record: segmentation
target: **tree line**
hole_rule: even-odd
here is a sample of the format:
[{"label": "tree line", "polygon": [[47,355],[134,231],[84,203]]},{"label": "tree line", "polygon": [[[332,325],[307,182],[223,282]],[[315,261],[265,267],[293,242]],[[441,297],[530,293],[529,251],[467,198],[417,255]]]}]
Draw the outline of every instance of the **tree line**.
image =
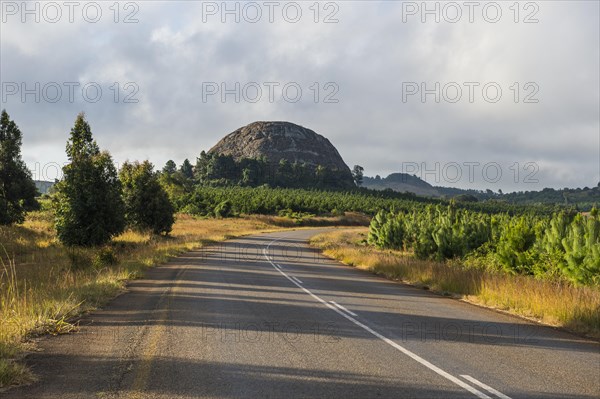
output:
[{"label": "tree line", "polygon": [[[64,244],[70,246],[95,246],[105,244],[128,227],[135,229],[150,231],[156,234],[169,234],[174,222],[174,208],[150,162],[126,162],[118,172],[109,153],[100,149],[93,137],[90,125],[85,119],[85,115],[81,113],[77,117],[66,146],[66,152],[69,162],[63,169],[63,177],[52,189],[51,203],[58,239]],[[8,225],[24,221],[25,213],[37,206],[35,186],[30,174],[21,158],[20,152],[22,133],[4,110],[0,122],[0,155],[2,162],[0,169],[0,224]]]},{"label": "tree line", "polygon": [[335,215],[345,212],[357,212],[374,215],[381,208],[400,207],[408,209],[418,205],[418,200],[389,197],[384,193],[355,191],[328,191],[317,189],[296,189],[272,188],[264,186],[254,188],[237,186],[221,187],[197,186],[192,193],[181,198],[179,203],[182,212],[205,216],[219,216],[223,217],[247,214],[258,214],[275,215],[283,213],[308,213],[316,215]]},{"label": "tree line", "polygon": [[[452,202],[457,209],[465,209],[490,215],[502,213],[509,215],[550,215],[563,208],[551,206],[532,207],[519,206],[497,202],[460,203],[417,196],[411,193],[399,193],[389,190],[380,191],[361,188],[350,190],[332,190],[295,188],[274,188],[267,186],[254,187],[194,185],[190,183],[188,188],[184,189],[180,186],[172,186],[167,190],[173,195],[172,200],[177,211],[194,215],[210,217],[227,217],[252,214],[277,215],[295,213],[306,213],[322,216],[337,215],[344,212],[357,212],[373,216],[380,211],[401,210],[406,212],[416,209],[420,210],[429,205],[447,206]],[[161,175],[161,179],[166,179],[167,175]]]},{"label": "tree line", "polygon": [[582,211],[590,211],[591,209],[600,205],[600,182],[595,187],[573,188],[565,188],[561,189],[545,188],[539,191],[522,191],[507,193],[502,193],[501,189],[497,193],[490,190],[468,190],[456,188],[444,187],[434,187],[442,196],[455,198],[459,196],[472,198],[478,201],[495,200],[513,204],[524,205],[551,204],[561,204]]},{"label": "tree line", "polygon": [[[268,185],[272,187],[297,188],[304,188],[313,187],[335,189],[352,188],[348,185],[347,172],[320,165],[313,166],[305,163],[295,162],[291,163],[285,158],[280,159],[278,163],[274,163],[265,156],[257,158],[248,158],[236,159],[232,156],[202,151],[190,173],[189,166],[184,162],[183,169],[189,177],[191,175],[197,184],[219,186],[226,186],[235,185],[253,187]],[[172,173],[172,168],[166,168],[165,172]]]}]

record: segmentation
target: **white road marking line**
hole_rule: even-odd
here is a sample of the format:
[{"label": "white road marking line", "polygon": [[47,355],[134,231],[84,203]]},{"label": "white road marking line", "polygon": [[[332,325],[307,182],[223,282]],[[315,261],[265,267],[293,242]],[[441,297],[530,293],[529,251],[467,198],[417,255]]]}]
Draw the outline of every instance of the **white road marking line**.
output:
[{"label": "white road marking line", "polygon": [[495,395],[502,399],[511,399],[510,397],[495,389],[487,385],[468,375],[461,375],[459,376],[482,388]]},{"label": "white road marking line", "polygon": [[345,311],[351,315],[355,317],[358,317],[358,315],[344,307],[345,306],[340,305],[337,303],[333,301],[331,301],[329,302],[340,309]]},{"label": "white road marking line", "polygon": [[297,278],[293,276],[291,276],[297,283],[302,284],[303,284],[303,282]]},{"label": "white road marking line", "polygon": [[[481,399],[492,399],[491,397],[455,377],[438,367],[421,357],[379,333],[339,309],[313,293],[301,285],[297,283],[289,276],[281,270],[276,268],[276,270],[306,293],[316,300],[355,324],[411,358],[425,366],[439,375],[447,379],[457,385],[470,392]],[[272,244],[281,239],[277,239],[272,241],[263,249],[263,253],[268,262],[275,268],[275,265],[268,255],[268,250]]]}]

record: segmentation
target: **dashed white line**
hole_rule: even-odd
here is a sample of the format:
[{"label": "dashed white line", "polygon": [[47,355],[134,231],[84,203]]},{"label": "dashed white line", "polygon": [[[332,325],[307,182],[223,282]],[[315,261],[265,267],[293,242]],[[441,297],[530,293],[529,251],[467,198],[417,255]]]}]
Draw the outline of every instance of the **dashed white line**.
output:
[{"label": "dashed white line", "polygon": [[268,251],[271,245],[281,239],[277,239],[272,241],[263,249],[263,253],[268,262],[285,277],[306,293],[316,300],[376,337],[423,365],[431,370],[481,399],[492,399],[491,397],[464,382],[438,367],[421,357],[374,330],[368,326],[355,319],[351,316],[313,293],[300,284],[295,281],[289,276],[275,265],[268,255]]},{"label": "dashed white line", "polygon": [[293,279],[294,279],[294,281],[300,284],[303,284],[303,282],[297,278],[293,276],[290,277]]},{"label": "dashed white line", "polygon": [[459,376],[463,378],[493,394],[497,396],[502,399],[511,399],[510,397],[495,389],[487,385],[468,375],[461,375]]},{"label": "dashed white line", "polygon": [[346,312],[355,317],[357,317],[359,316],[355,313],[349,310],[343,306],[333,301],[330,301],[330,303],[331,303],[338,308]]}]

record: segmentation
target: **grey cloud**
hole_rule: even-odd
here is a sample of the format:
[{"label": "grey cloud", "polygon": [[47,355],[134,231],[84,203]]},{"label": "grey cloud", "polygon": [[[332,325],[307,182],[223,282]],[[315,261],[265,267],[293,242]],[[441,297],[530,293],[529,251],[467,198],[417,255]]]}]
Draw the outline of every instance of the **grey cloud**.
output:
[{"label": "grey cloud", "polygon": [[[108,97],[110,81],[134,81],[139,87],[139,104],[116,104],[109,100],[93,104],[78,99],[75,103],[22,103],[14,99],[2,104],[17,121],[25,134],[24,158],[30,163],[64,160],[64,144],[77,111],[86,111],[101,147],[109,148],[116,160],[150,158],[157,166],[172,158],[179,162],[209,148],[223,135],[255,120],[287,120],[307,126],[329,137],[349,165],[362,164],[370,176],[397,171],[402,161],[434,162],[496,161],[508,166],[514,162],[540,162],[540,187],[588,186],[597,184],[599,155],[599,37],[598,4],[593,2],[540,2],[540,24],[512,24],[508,15],[500,24],[476,23],[402,23],[401,2],[340,2],[339,24],[314,24],[309,14],[299,23],[222,24],[217,20],[201,21],[201,2],[140,2],[140,24],[60,24],[56,26],[7,23],[2,28],[2,81],[70,81],[84,79],[102,82]],[[497,81],[504,89],[503,101],[495,105],[484,102],[450,104],[402,100],[402,82]],[[249,103],[202,101],[202,82],[298,82],[304,90],[303,100],[293,105],[284,101]],[[540,104],[514,104],[509,99],[512,82],[538,82]],[[309,87],[314,82],[325,83],[331,81],[339,85],[338,104],[313,103]],[[525,189],[520,185],[505,180],[490,188],[508,191]],[[465,185],[470,188],[488,188],[487,182]]]}]

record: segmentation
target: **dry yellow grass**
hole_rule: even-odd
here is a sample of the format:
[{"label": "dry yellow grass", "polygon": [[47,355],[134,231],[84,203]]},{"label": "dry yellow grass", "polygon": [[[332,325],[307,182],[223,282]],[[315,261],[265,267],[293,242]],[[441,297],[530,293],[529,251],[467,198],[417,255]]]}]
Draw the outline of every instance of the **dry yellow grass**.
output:
[{"label": "dry yellow grass", "polygon": [[99,249],[68,249],[57,242],[52,225],[52,215],[47,212],[32,212],[23,225],[10,227],[0,226],[0,387],[27,382],[33,377],[19,361],[28,344],[26,338],[31,335],[44,333],[57,334],[71,331],[74,327],[69,321],[75,316],[100,306],[123,290],[126,281],[141,276],[145,268],[164,262],[169,258],[191,249],[229,238],[257,232],[279,229],[272,219],[251,217],[234,219],[198,219],[184,215],[178,215],[170,238],[157,237],[129,230],[113,240],[110,245]]},{"label": "dry yellow grass", "polygon": [[365,244],[368,228],[355,228],[338,230],[314,236],[311,241],[312,245],[323,250],[325,255],[352,266],[370,271],[388,278],[426,287],[439,292],[459,296],[468,301],[534,319],[550,325],[563,327],[575,332],[600,339],[600,289],[592,287],[577,287],[570,284],[538,279],[528,276],[516,276],[473,268],[469,268],[456,263],[444,263],[416,260],[409,254],[393,251],[378,250]]}]

